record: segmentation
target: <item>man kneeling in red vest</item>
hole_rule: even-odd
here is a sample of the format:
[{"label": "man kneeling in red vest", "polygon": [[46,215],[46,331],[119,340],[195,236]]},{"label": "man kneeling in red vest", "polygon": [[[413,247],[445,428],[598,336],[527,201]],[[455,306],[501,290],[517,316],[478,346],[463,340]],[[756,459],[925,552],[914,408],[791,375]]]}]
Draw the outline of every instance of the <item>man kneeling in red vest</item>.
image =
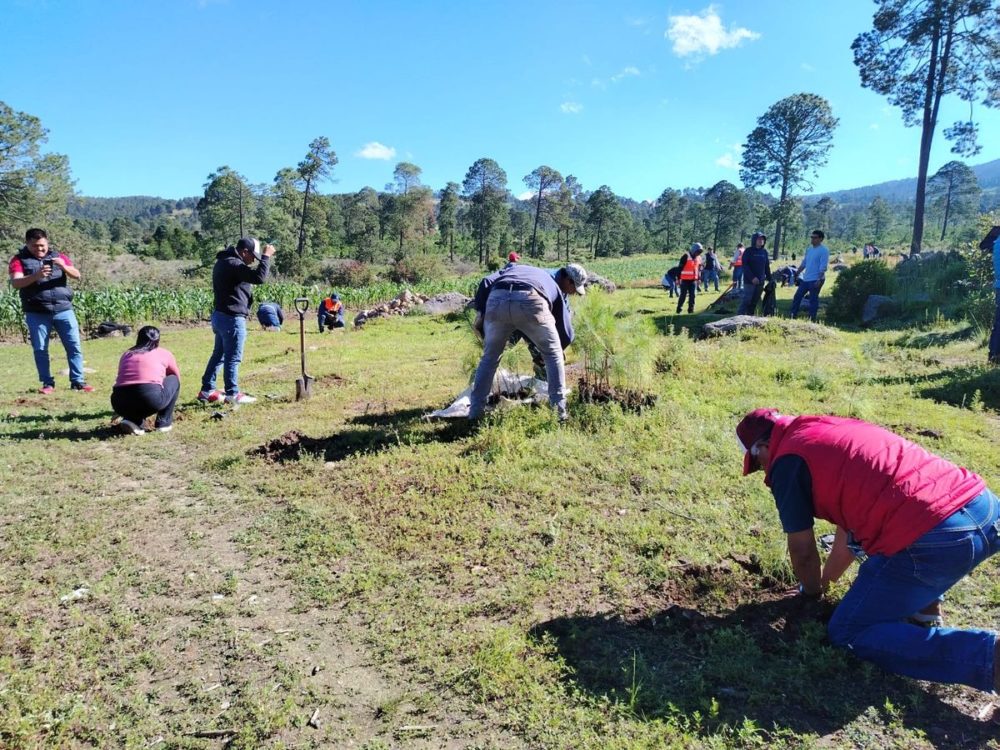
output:
[{"label": "man kneeling in red vest", "polygon": [[[965,684],[988,692],[1000,685],[1000,659],[997,633],[985,630],[961,630],[943,627],[936,607],[943,594],[980,563],[999,550],[1000,502],[980,477],[883,428],[859,420],[828,416],[784,416],[772,409],[758,409],[746,415],[735,430],[745,453],[743,475],[763,468],[765,484],[771,489],[788,543],[791,564],[803,596],[819,596],[847,570],[856,555],[863,559],[856,579],[834,613],[828,627],[831,642],[889,671],[934,682]],[[837,525],[834,546],[822,569],[813,531],[814,517]]]}]

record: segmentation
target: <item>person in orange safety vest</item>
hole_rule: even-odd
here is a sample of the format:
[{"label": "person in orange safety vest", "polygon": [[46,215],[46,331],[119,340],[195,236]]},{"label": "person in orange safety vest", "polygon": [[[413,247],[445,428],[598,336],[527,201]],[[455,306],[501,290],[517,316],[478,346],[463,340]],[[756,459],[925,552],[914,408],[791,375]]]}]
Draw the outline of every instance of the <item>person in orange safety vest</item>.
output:
[{"label": "person in orange safety vest", "polygon": [[689,252],[682,255],[679,265],[680,293],[676,313],[680,314],[686,298],[688,301],[688,313],[693,313],[695,301],[696,291],[701,275],[701,255],[704,249],[700,243],[693,243]]},{"label": "person in orange safety vest", "polygon": [[344,319],[344,308],[338,293],[332,293],[330,296],[321,301],[318,307],[318,320],[319,330],[321,333],[326,329],[342,328],[345,326]]}]

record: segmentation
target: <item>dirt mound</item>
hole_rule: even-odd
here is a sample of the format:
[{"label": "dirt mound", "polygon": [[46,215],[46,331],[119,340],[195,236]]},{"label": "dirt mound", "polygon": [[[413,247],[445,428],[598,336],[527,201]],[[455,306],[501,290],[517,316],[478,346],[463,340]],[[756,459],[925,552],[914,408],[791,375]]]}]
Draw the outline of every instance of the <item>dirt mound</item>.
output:
[{"label": "dirt mound", "polygon": [[619,388],[603,383],[591,381],[584,376],[578,383],[578,391],[581,402],[601,404],[614,402],[620,404],[624,410],[640,413],[645,409],[653,407],[657,400],[657,396],[640,390]]},{"label": "dirt mound", "polygon": [[281,463],[300,459],[303,455],[316,453],[321,451],[325,448],[327,441],[308,437],[297,430],[290,430],[282,435],[250,451],[249,455],[262,457],[268,460]]}]

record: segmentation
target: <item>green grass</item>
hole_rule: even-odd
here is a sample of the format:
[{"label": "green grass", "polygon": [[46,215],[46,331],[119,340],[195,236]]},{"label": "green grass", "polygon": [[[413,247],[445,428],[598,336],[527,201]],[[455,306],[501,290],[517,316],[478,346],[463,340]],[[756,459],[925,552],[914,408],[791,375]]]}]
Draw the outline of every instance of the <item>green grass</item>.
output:
[{"label": "green grass", "polygon": [[[980,473],[996,487],[1000,478],[1000,372],[983,369],[982,336],[939,318],[915,329],[860,332],[782,322],[726,339],[695,341],[687,334],[712,315],[678,316],[661,289],[622,290],[606,299],[626,327],[653,338],[655,373],[644,386],[659,395],[657,406],[638,415],[610,407],[571,403],[571,422],[561,428],[548,409],[522,409],[491,417],[479,427],[424,422],[420,415],[449,402],[468,382],[464,363],[474,352],[464,323],[431,315],[377,321],[358,331],[306,335],[309,372],[318,378],[314,398],[296,404],[297,326],[272,335],[252,330],[241,371],[243,388],[262,399],[217,420],[192,401],[212,342],[207,327],[166,331],[162,342],[178,356],[183,380],[182,409],[174,432],[126,439],[103,435],[121,339],[85,341],[85,357],[98,393],[87,396],[61,388],[49,399],[35,395],[31,352],[23,345],[0,345],[0,371],[7,395],[0,419],[0,458],[17,478],[0,486],[0,747],[156,746],[210,748],[221,744],[193,733],[231,729],[230,747],[507,748],[999,747],[992,731],[974,719],[986,696],[889,676],[829,647],[816,611],[781,600],[775,593],[792,580],[773,503],[757,475],[743,479],[733,428],[745,410],[770,404],[790,413],[827,412],[873,419]],[[955,588],[946,607],[951,623],[986,626],[997,620],[1000,592],[992,562]],[[282,447],[270,443],[293,429],[306,438]],[[84,585],[87,596],[61,604],[60,597]],[[319,730],[307,725],[318,708]]]}]

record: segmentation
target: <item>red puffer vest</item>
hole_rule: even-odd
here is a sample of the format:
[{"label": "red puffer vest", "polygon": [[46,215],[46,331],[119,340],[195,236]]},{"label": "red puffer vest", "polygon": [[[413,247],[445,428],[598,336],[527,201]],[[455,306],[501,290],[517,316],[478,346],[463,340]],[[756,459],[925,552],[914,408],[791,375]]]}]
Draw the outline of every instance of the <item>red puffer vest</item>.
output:
[{"label": "red puffer vest", "polygon": [[829,416],[780,417],[771,432],[769,461],[764,481],[770,487],[770,470],[776,460],[785,455],[797,455],[805,461],[811,474],[815,517],[829,521],[850,531],[868,554],[892,555],[908,546],[985,490],[985,483],[978,475],[930,453],[921,447],[883,428],[858,420]]}]

